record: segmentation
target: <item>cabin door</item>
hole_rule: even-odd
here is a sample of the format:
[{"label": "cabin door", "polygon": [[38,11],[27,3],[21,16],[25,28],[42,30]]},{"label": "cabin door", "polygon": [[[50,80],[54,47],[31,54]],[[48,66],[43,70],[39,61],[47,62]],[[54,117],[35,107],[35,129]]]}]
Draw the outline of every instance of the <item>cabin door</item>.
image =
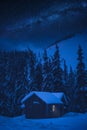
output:
[{"label": "cabin door", "polygon": [[32,117],[38,118],[42,116],[43,112],[42,107],[40,103],[36,103],[32,105],[31,109]]}]

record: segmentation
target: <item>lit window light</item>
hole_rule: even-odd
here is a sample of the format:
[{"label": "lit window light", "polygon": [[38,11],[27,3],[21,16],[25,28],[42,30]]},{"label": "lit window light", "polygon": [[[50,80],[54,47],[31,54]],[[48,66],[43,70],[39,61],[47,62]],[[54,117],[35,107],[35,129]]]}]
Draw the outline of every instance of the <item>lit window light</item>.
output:
[{"label": "lit window light", "polygon": [[56,108],[54,104],[52,107],[52,111],[54,112]]}]

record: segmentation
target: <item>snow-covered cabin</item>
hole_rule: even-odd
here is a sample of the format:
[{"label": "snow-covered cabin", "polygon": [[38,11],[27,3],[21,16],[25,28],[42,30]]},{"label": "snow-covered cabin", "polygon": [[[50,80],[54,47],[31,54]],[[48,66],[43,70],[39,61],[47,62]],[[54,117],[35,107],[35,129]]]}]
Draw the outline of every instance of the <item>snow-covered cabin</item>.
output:
[{"label": "snow-covered cabin", "polygon": [[23,107],[24,105],[24,109],[26,117],[27,118],[42,118],[55,117],[59,117],[63,115],[64,113],[64,104],[63,102],[65,97],[64,93],[60,92],[56,93],[46,92],[40,92],[34,91],[32,92],[31,92],[23,98],[21,102],[22,104]]}]

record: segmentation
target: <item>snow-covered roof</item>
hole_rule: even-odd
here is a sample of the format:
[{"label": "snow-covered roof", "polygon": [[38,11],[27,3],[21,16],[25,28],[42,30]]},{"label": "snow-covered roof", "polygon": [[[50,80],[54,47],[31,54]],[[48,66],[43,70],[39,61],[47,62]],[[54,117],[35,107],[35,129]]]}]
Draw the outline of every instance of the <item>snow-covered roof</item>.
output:
[{"label": "snow-covered roof", "polygon": [[63,92],[59,92],[57,93],[51,93],[54,95],[60,100],[62,101],[63,97],[65,102],[67,105],[68,103],[68,99]]},{"label": "snow-covered roof", "polygon": [[59,99],[62,100],[62,98],[64,95],[64,93],[62,92],[58,92],[56,93],[51,93],[54,95]]},{"label": "snow-covered roof", "polygon": [[57,104],[61,103],[62,104],[63,103],[61,99],[63,98],[61,97],[65,94],[63,93],[59,93],[61,92],[57,93],[45,92],[40,92],[34,91],[32,92],[31,92],[22,99],[21,103],[23,103],[34,94],[36,95],[42,100],[46,103],[49,104],[56,103]]}]

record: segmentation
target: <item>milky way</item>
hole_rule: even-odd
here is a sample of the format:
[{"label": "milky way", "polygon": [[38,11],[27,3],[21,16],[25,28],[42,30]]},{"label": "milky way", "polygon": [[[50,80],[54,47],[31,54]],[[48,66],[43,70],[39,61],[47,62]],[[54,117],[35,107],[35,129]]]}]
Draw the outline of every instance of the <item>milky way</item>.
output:
[{"label": "milky way", "polygon": [[31,0],[24,2],[24,0],[20,1],[16,1],[13,3],[9,2],[9,3],[3,1],[1,4],[2,5],[0,27],[0,38],[1,46],[0,48],[6,49],[23,48],[31,47],[36,48],[44,48],[49,46],[53,43],[58,40],[61,40],[68,36],[73,35],[80,32],[85,31],[83,30],[87,28],[87,2],[85,1],[76,2],[72,0],[72,2],[68,2],[67,0],[63,2],[59,2],[56,0],[54,1],[50,0],[46,0],[43,2],[37,0],[37,3],[34,1],[31,2]]}]

